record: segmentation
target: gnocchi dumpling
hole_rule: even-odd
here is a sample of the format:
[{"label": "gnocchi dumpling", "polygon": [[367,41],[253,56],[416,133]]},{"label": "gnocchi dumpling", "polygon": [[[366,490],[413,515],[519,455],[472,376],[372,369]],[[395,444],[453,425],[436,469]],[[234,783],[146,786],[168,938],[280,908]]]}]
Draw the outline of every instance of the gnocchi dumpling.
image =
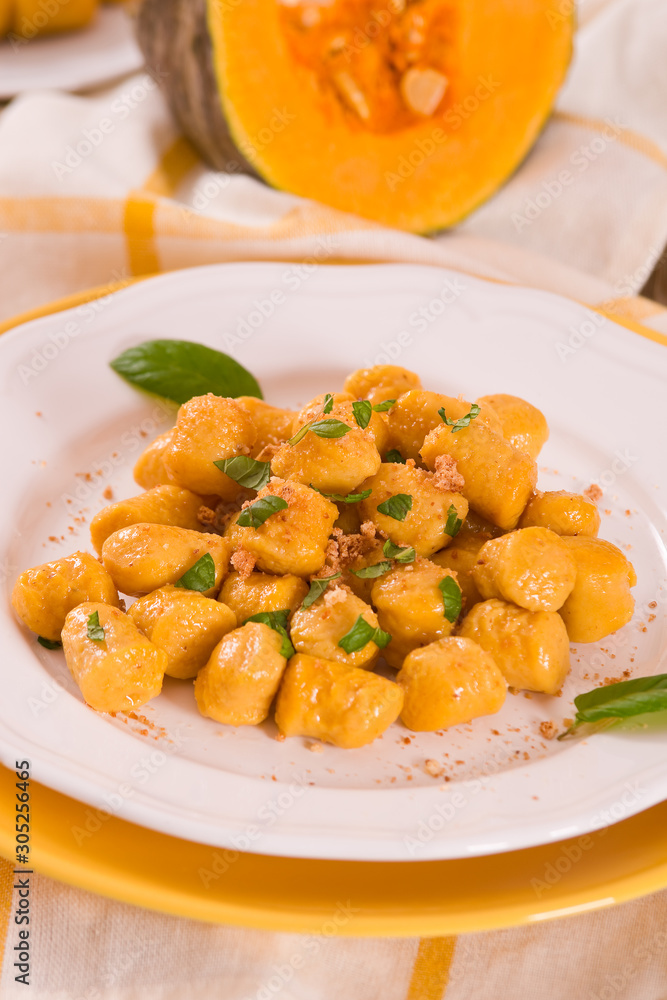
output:
[{"label": "gnocchi dumpling", "polygon": [[359,427],[355,419],[352,401],[334,399],[330,412],[324,414],[322,397],[299,414],[294,425],[295,434],[313,420],[324,428],[326,421],[337,421],[349,428],[339,437],[321,436],[317,430],[308,429],[301,439],[292,444],[285,442],[272,458],[271,469],[277,476],[311,485],[322,492],[345,495],[355,490],[363,480],[377,472],[381,461],[378,448],[384,445],[386,433],[382,420],[375,414],[366,428]]},{"label": "gnocchi dumpling", "polygon": [[209,394],[190,399],[180,407],[170,443],[164,454],[164,465],[175,484],[199,494],[220,496],[224,500],[234,500],[240,492],[239,485],[219,469],[214,463],[221,460],[249,454],[255,442],[257,434],[251,417],[247,410],[234,399]]},{"label": "gnocchi dumpling", "polygon": [[576,581],[572,591],[560,610],[571,642],[595,642],[616,631],[631,620],[635,603],[630,590],[638,582],[633,566],[620,549],[611,543],[601,539],[579,536],[562,538],[576,564]]},{"label": "gnocchi dumpling", "polygon": [[298,608],[309,590],[308,584],[300,577],[292,574],[286,574],[278,576],[259,572],[252,572],[244,578],[234,570],[225,580],[217,599],[227,605],[235,614],[240,625],[251,617],[262,612],[289,610],[290,614]]},{"label": "gnocchi dumpling", "polygon": [[414,649],[450,635],[453,630],[456,616],[451,621],[446,615],[445,600],[442,587],[444,581],[450,581],[455,591],[459,590],[454,574],[426,559],[417,558],[413,564],[397,565],[389,572],[375,581],[372,590],[372,600],[377,612],[380,627],[392,635],[392,640],[384,651],[385,660],[392,666],[400,669],[406,656]]},{"label": "gnocchi dumpling", "polygon": [[442,423],[434,428],[426,437],[420,454],[429,468],[435,471],[439,456],[448,456],[456,462],[457,470],[465,479],[461,491],[474,511],[506,531],[515,528],[533,490],[537,479],[537,468],[534,461],[524,452],[518,451],[503,438],[477,419],[473,419],[469,425],[457,429]]},{"label": "gnocchi dumpling", "polygon": [[287,661],[281,652],[283,640],[279,633],[263,623],[247,623],[230,632],[221,640],[195,681],[195,697],[201,714],[228,725],[257,725],[267,718],[270,706],[280,683]]},{"label": "gnocchi dumpling", "polygon": [[530,527],[513,531],[498,538],[487,541],[479,550],[477,560],[472,570],[474,582],[483,598],[499,598],[532,611],[558,611],[574,588],[577,570],[575,561],[564,542],[558,535],[546,528]]},{"label": "gnocchi dumpling", "polygon": [[140,455],[134,467],[133,473],[135,481],[146,490],[162,485],[173,484],[173,480],[166,464],[166,456],[170,450],[173,433],[173,428],[155,438]]},{"label": "gnocchi dumpling", "polygon": [[14,610],[20,620],[33,632],[51,641],[59,641],[68,612],[83,602],[98,602],[116,607],[120,604],[115,582],[105,568],[89,553],[79,551],[68,556],[28,569],[20,575],[13,589],[11,601]]},{"label": "gnocchi dumpling", "polygon": [[447,637],[414,650],[406,658],[395,680],[403,689],[405,698],[401,716],[405,726],[414,731],[433,731],[468,722],[477,717],[497,713],[505,701],[507,683],[491,655],[469,638]]},{"label": "gnocchi dumpling", "polygon": [[561,536],[576,536],[597,537],[600,525],[600,517],[596,504],[586,496],[562,491],[536,491],[529,500],[521,516],[519,523],[520,528],[533,526],[547,528]]},{"label": "gnocchi dumpling", "polygon": [[[456,420],[465,416],[470,410],[471,404],[461,399],[439,393],[418,389],[406,392],[388,412],[387,417],[390,445],[399,450],[404,458],[419,461],[422,447],[428,433],[443,423],[439,410],[444,409],[447,417]],[[478,415],[477,420],[492,427],[498,434],[502,434],[501,426],[497,417],[490,407],[484,405]]]},{"label": "gnocchi dumpling", "polygon": [[549,429],[546,419],[540,410],[522,398],[507,394],[494,394],[480,397],[476,402],[483,407],[491,407],[499,419],[503,435],[513,447],[528,454],[531,458],[536,459],[549,436]]},{"label": "gnocchi dumpling", "polygon": [[227,529],[225,536],[234,549],[242,549],[255,558],[257,569],[267,573],[296,575],[306,577],[319,571],[324,564],[329,536],[338,513],[336,505],[306,485],[296,482],[287,482],[276,477],[258,493],[256,502],[275,497],[286,504],[256,526],[238,524],[244,512],[236,516]]},{"label": "gnocchi dumpling", "polygon": [[304,736],[318,739],[345,748],[358,748],[370,743],[384,732],[399,716],[403,703],[403,691],[397,684],[372,672],[305,654],[296,654],[290,660],[279,690],[276,706],[275,721],[282,736]]},{"label": "gnocchi dumpling", "polygon": [[367,399],[374,405],[382,403],[389,399],[397,399],[406,392],[415,389],[421,389],[421,381],[418,375],[403,367],[389,364],[375,366],[354,371],[346,378],[343,389],[357,399]]},{"label": "gnocchi dumpling", "polygon": [[554,695],[560,690],[570,668],[569,639],[559,613],[544,611],[531,611],[500,600],[490,599],[475,605],[464,619],[459,630],[460,636],[475,641],[490,654],[511,687]]},{"label": "gnocchi dumpling", "polygon": [[207,597],[215,596],[228,569],[230,546],[227,540],[215,534],[194,531],[167,525],[138,523],[121,529],[108,536],[102,547],[102,558],[105,568],[120,591],[125,594],[136,596],[147,594],[169,584],[176,584],[206,553],[212,557],[214,565],[214,584],[204,592]]},{"label": "gnocchi dumpling", "polygon": [[195,591],[167,586],[136,600],[129,609],[128,615],[144,635],[167,654],[168,660],[165,673],[173,678],[185,679],[195,677],[200,669],[206,664],[215,647],[225,635],[237,626],[236,616],[230,608]]},{"label": "gnocchi dumpling", "polygon": [[140,523],[152,523],[165,524],[192,530],[201,530],[198,514],[203,502],[201,497],[187,490],[171,485],[159,485],[137,496],[108,505],[95,516],[91,523],[91,538],[96,551],[100,553],[105,540],[114,532],[131,524]]},{"label": "gnocchi dumpling", "polygon": [[[396,545],[413,547],[420,556],[428,557],[451,542],[451,537],[445,530],[452,521],[459,524],[465,519],[468,511],[468,502],[461,494],[439,486],[436,476],[422,469],[396,463],[383,463],[376,474],[362,483],[362,490],[372,489],[371,495],[359,503],[362,520],[372,520]],[[403,498],[398,502],[393,501],[393,497]]]},{"label": "gnocchi dumpling", "polygon": [[254,425],[256,433],[252,454],[257,458],[267,448],[274,448],[292,436],[292,426],[296,414],[291,410],[275,407],[256,397],[246,396],[236,397],[236,401],[250,416]]},{"label": "gnocchi dumpling", "polygon": [[[360,427],[355,415],[354,403],[358,402],[355,396],[348,392],[321,394],[313,398],[295,415],[292,427],[292,434],[296,434],[305,424],[312,420],[335,418],[347,423],[353,428]],[[379,413],[372,410],[367,425],[367,429],[379,450],[384,449],[387,439],[387,431],[385,421]],[[343,440],[340,438],[332,440]]]},{"label": "gnocchi dumpling", "polygon": [[[62,631],[62,642],[67,665],[87,704],[99,712],[129,711],[140,707],[160,693],[168,659],[167,654],[151,642],[137,627],[130,617],[117,608],[98,602],[83,602],[68,613]],[[91,617],[95,617],[99,625],[91,629]],[[92,639],[91,630],[101,637]]]},{"label": "gnocchi dumpling", "polygon": [[290,633],[292,642],[297,652],[328,660],[341,662],[356,667],[372,668],[378,657],[379,648],[374,641],[368,640],[359,648],[349,652],[339,645],[340,640],[352,630],[360,616],[375,630],[378,626],[378,619],[372,608],[357,596],[341,586],[326,590],[310,607],[298,609],[293,615]]}]

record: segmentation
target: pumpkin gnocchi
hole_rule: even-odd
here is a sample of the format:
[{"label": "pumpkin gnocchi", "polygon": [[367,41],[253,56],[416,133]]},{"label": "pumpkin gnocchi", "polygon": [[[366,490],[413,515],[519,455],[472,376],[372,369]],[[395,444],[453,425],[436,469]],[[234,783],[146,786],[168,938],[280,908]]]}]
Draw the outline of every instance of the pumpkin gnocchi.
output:
[{"label": "pumpkin gnocchi", "polygon": [[[168,662],[167,654],[155,645],[142,633],[129,616],[113,606],[98,602],[82,602],[68,613],[62,631],[62,642],[67,665],[87,704],[99,712],[129,711],[140,707],[159,694]],[[91,618],[98,623],[91,630]],[[100,633],[95,638],[94,631]]]},{"label": "pumpkin gnocchi", "polygon": [[[424,389],[418,375],[397,365],[379,365],[350,373],[341,391],[319,394],[298,410],[277,407],[251,396],[228,398],[208,393],[181,404],[175,426],[147,446],[133,472],[144,493],[105,506],[91,521],[91,542],[100,560],[83,551],[23,572],[15,584],[11,600],[18,619],[51,646],[62,638],[67,663],[88,704],[101,712],[140,706],[160,692],[164,675],[194,683],[194,700],[201,714],[225,725],[260,725],[273,711],[280,736],[310,737],[345,748],[365,747],[399,718],[411,731],[440,731],[501,710],[508,687],[555,695],[571,669],[569,642],[594,642],[626,624],[633,614],[634,569],[619,548],[597,537],[601,517],[589,497],[564,491],[538,492],[536,458],[549,434],[544,414],[525,400],[505,394],[482,395],[476,403]],[[124,613],[119,593],[137,599]]]},{"label": "pumpkin gnocchi", "polygon": [[290,661],[278,694],[276,709],[276,723],[283,736],[308,736],[346,748],[356,748],[368,744],[387,729],[400,713],[403,702],[403,691],[398,684],[372,672],[304,654],[297,654]]},{"label": "pumpkin gnocchi", "polygon": [[280,683],[287,661],[281,650],[281,636],[264,623],[249,622],[225,636],[216,647],[195,681],[195,697],[201,714],[228,725],[258,725],[268,716],[270,706]]}]

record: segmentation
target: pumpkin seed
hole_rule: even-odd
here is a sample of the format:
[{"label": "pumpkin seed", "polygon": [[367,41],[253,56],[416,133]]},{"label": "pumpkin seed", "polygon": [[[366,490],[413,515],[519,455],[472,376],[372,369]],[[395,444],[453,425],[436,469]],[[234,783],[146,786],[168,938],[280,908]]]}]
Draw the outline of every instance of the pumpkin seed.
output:
[{"label": "pumpkin seed", "polygon": [[441,102],[448,84],[448,80],[444,75],[433,69],[413,67],[406,71],[401,78],[400,88],[403,99],[408,107],[414,112],[426,117],[432,114]]},{"label": "pumpkin seed", "polygon": [[352,76],[344,70],[335,74],[333,77],[334,82],[341,96],[352,110],[354,110],[363,121],[368,121],[370,118],[370,110],[365,96]]}]

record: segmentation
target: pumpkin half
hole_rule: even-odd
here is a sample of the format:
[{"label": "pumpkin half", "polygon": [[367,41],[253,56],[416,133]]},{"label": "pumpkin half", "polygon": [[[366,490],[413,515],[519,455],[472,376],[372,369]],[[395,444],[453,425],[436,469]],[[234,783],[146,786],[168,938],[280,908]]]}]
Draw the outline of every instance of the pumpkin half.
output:
[{"label": "pumpkin half", "polygon": [[549,114],[572,54],[573,6],[560,0],[265,0],[145,0],[139,16],[139,36],[148,64],[162,82],[178,122],[209,162],[216,168],[249,172],[280,188],[401,229],[426,232],[454,225],[490,196],[514,170],[533,144]]}]

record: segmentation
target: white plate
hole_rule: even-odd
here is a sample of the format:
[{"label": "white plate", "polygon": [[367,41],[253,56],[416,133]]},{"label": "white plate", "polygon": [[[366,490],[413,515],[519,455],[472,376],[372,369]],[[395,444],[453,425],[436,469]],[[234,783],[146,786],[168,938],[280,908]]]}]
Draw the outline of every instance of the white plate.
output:
[{"label": "white plate", "polygon": [[[667,730],[654,725],[648,731],[599,735],[586,742],[547,742],[538,733],[539,722],[572,716],[572,696],[593,686],[592,676],[658,673],[665,648],[664,386],[667,382],[667,350],[552,294],[488,283],[439,269],[403,266],[301,268],[297,265],[244,263],[190,269],[146,281],[96,302],[28,323],[0,340],[0,416],[5,484],[0,501],[0,548],[6,597],[0,610],[3,649],[0,742],[2,761],[31,758],[35,779],[95,806],[164,832],[220,846],[293,856],[370,860],[435,859],[503,851],[586,833],[667,798]],[[161,696],[131,719],[98,715],[84,705],[69,676],[61,653],[45,651],[14,621],[7,598],[19,570],[89,545],[87,525],[110,485],[116,498],[137,493],[130,473],[140,449],[173,421],[173,412],[128,387],[107,365],[122,349],[152,337],[187,337],[233,353],[260,379],[267,400],[292,407],[341,384],[346,371],[390,358],[420,373],[428,387],[468,397],[499,391],[525,396],[545,410],[552,435],[540,459],[542,488],[605,486],[601,535],[629,549],[639,577],[636,620],[612,638],[574,651],[572,672],[561,697],[510,695],[501,714],[444,733],[414,735],[398,724],[370,747],[349,752],[329,746],[316,755],[302,738],[276,742],[274,726],[227,728],[197,715],[190,682],[168,681]],[[422,766],[428,757],[443,763],[449,782],[429,776]],[[90,811],[90,831],[73,831],[74,838],[90,835],[104,820]],[[560,358],[567,341],[582,345]]]},{"label": "white plate", "polygon": [[132,21],[122,7],[105,5],[100,8],[91,24],[80,30],[33,38],[23,43],[13,44],[6,40],[0,42],[0,100],[7,100],[20,93],[33,90],[52,89],[75,91],[98,86],[141,68],[145,62],[135,39]]}]

